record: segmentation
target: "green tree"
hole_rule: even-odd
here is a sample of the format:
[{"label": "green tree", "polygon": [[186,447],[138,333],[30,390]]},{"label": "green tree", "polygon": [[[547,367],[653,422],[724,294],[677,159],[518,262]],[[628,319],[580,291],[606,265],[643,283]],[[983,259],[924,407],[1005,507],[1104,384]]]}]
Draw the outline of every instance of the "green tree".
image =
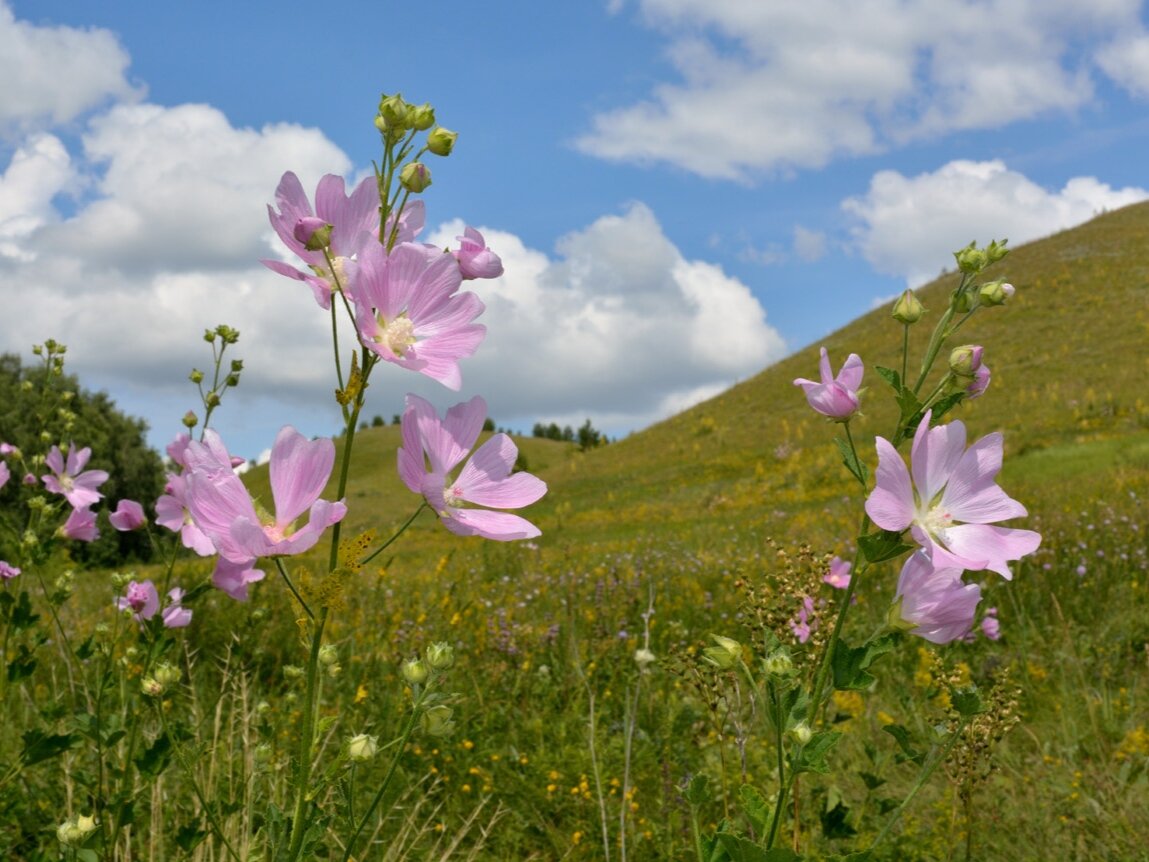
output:
[{"label": "green tree", "polygon": [[[24,454],[47,453],[51,446],[65,443],[92,448],[89,468],[107,470],[110,479],[100,488],[105,497],[100,506],[110,512],[120,499],[134,499],[150,513],[165,484],[163,464],[158,453],[146,443],[146,422],[123,414],[106,393],[83,390],[74,375],[58,374],[43,366],[23,367],[19,355],[4,354],[0,356],[0,441],[19,447]],[[76,559],[101,565],[114,565],[130,557],[147,560],[152,549],[144,532],[118,533],[102,517],[100,525],[101,537],[91,544],[76,543],[71,551]],[[0,491],[0,505],[11,505],[20,491],[14,481]]]}]

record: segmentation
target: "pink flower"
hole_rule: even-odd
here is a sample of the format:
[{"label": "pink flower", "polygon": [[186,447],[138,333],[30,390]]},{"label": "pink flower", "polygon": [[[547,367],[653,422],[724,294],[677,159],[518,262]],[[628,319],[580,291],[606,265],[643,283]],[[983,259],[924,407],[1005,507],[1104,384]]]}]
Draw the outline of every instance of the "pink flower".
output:
[{"label": "pink flower", "polygon": [[983,363],[980,363],[974,373],[973,380],[966,386],[965,391],[968,398],[972,399],[982,396],[990,384],[991,373],[989,367]]},{"label": "pink flower", "polygon": [[131,531],[141,528],[146,522],[146,517],[141,504],[133,500],[125,499],[119,501],[116,511],[109,516],[109,520],[114,528],[119,531]]},{"label": "pink flower", "polygon": [[54,472],[40,477],[50,492],[63,495],[75,509],[85,509],[99,501],[104,496],[96,489],[108,479],[108,472],[101,470],[93,470],[82,472],[90,457],[92,450],[88,447],[78,451],[73,443],[70,447],[66,462],[58,446],[53,446],[46,459],[47,466]]},{"label": "pink flower", "polygon": [[915,540],[926,549],[937,567],[993,571],[1010,580],[1012,576],[1007,564],[1037,550],[1042,537],[1033,531],[991,526],[995,522],[1028,514],[1024,506],[1006,495],[994,480],[1001,467],[1003,446],[1000,432],[984,436],[966,451],[966,426],[959,421],[929,429],[931,414],[927,411],[917,430],[911,450],[912,477],[900,455],[888,441],[878,436],[876,443],[879,459],[875,486],[864,506],[869,517],[882,529],[901,532],[909,528]]},{"label": "pink flower", "polygon": [[0,488],[7,484],[10,478],[10,470],[6,462],[0,460]]},{"label": "pink flower", "polygon": [[810,406],[818,412],[836,421],[847,421],[858,411],[860,405],[858,392],[863,376],[864,366],[857,354],[850,354],[836,377],[832,376],[830,362],[824,346],[821,350],[820,369],[821,382],[817,382],[802,378],[795,379],[793,384],[803,388]]},{"label": "pink flower", "polygon": [[477,450],[453,480],[448,476],[466,457],[478,439],[486,414],[486,402],[479,396],[449,409],[444,420],[440,420],[433,406],[418,396],[409,393],[401,424],[402,445],[398,453],[399,475],[410,490],[422,494],[448,530],[459,535],[477,535],[500,541],[531,538],[541,534],[537,527],[519,516],[506,512],[461,508],[463,503],[507,509],[519,508],[539,500],[546,492],[546,484],[531,474],[511,472],[517,457],[517,447],[506,434],[495,434]]},{"label": "pink flower", "polygon": [[141,622],[152,618],[159,609],[159,596],[154,584],[150,579],[139,582],[133,580],[128,583],[124,596],[116,599],[116,605],[120,610],[133,612],[134,619]]},{"label": "pink flower", "polygon": [[972,628],[977,605],[980,601],[980,588],[975,584],[962,583],[962,567],[935,567],[928,554],[922,549],[908,556],[899,577],[894,605],[900,609],[901,620],[913,626],[911,633],[937,644],[944,644],[964,637]]},{"label": "pink flower", "polygon": [[483,304],[474,293],[456,293],[463,278],[453,256],[410,243],[397,245],[389,256],[379,247],[364,251],[359,262],[356,292],[356,324],[362,344],[385,360],[421,373],[457,391],[461,385],[458,359],[472,355],[484,336],[486,327],[472,322],[483,312]]},{"label": "pink flower", "polygon": [[91,542],[98,538],[100,534],[96,526],[96,515],[90,509],[84,508],[82,509],[73,509],[64,523],[60,528],[60,533],[66,538],[78,541]]},{"label": "pink flower", "polygon": [[190,609],[184,608],[181,604],[184,592],[181,588],[175,587],[168,592],[169,603],[162,613],[163,625],[168,628],[180,628],[185,627],[190,623],[193,613]]},{"label": "pink flower", "polygon": [[1000,629],[1000,623],[996,617],[997,611],[996,607],[986,608],[985,615],[981,623],[981,629],[984,636],[993,641],[999,640],[1001,636]]},{"label": "pink flower", "polygon": [[[195,523],[186,504],[187,497],[186,480],[182,473],[168,473],[165,493],[156,500],[156,523],[180,535],[182,544],[201,556],[210,556],[217,553],[214,543]],[[206,435],[199,454],[200,463],[203,468],[208,460],[212,462],[213,469],[228,470],[233,468],[237,459],[232,458],[217,435],[213,433]],[[168,455],[182,470],[187,468],[187,450],[192,441],[187,434],[179,434],[167,448]]]},{"label": "pink flower", "polygon": [[453,253],[457,260],[464,280],[480,278],[486,279],[495,278],[503,274],[503,266],[500,257],[488,248],[482,235],[478,230],[468,226],[463,237],[457,237],[460,243],[460,249]]},{"label": "pink flower", "polygon": [[840,557],[836,556],[831,560],[828,572],[823,577],[824,582],[837,589],[846,589],[850,583],[851,575],[852,562],[843,560]]},{"label": "pink flower", "polygon": [[0,581],[4,581],[12,579],[21,574],[21,569],[13,566],[6,561],[0,559]]},{"label": "pink flower", "polygon": [[789,626],[799,643],[804,644],[808,641],[811,634],[818,626],[814,603],[812,597],[806,596],[796,618],[789,621]]},{"label": "pink flower", "polygon": [[[272,448],[269,467],[272,494],[275,506],[274,518],[261,518],[243,482],[230,468],[223,469],[218,454],[223,444],[212,430],[205,431],[205,443],[192,442],[187,449],[188,471],[185,475],[188,507],[196,524],[212,541],[221,557],[242,567],[236,572],[232,566],[219,578],[234,581],[234,575],[255,571],[250,567],[258,557],[300,554],[312,548],[326,529],[344,517],[347,506],[318,499],[331,473],[335,455],[334,444],[328,439],[309,441],[292,427],[286,425],[279,433]],[[297,530],[293,524],[305,511],[309,511],[308,523]]]},{"label": "pink flower", "polygon": [[[377,238],[379,198],[374,177],[367,177],[347,196],[343,178],[335,175],[324,175],[317,186],[315,211],[297,176],[290,171],[283,176],[276,190],[277,211],[268,205],[269,218],[272,226],[284,244],[308,266],[310,272],[305,272],[280,261],[262,260],[264,265],[276,272],[309,284],[319,305],[326,309],[330,307],[331,295],[341,285],[347,288],[343,266],[365,245],[372,241],[378,244]],[[295,231],[302,220],[306,224],[330,224],[332,228],[328,250],[334,266],[334,274],[323,249],[309,250]]]}]

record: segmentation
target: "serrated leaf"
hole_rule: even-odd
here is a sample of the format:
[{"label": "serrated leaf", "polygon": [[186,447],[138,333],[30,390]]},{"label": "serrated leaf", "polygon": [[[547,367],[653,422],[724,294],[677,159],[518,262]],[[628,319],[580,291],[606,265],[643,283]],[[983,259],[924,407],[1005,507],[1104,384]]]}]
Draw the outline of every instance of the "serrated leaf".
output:
[{"label": "serrated leaf", "polygon": [[898,638],[896,634],[891,633],[876,639],[860,647],[852,647],[842,639],[835,644],[831,662],[835,689],[843,690],[863,690],[868,688],[874,683],[875,677],[868,671],[880,657],[893,650]]},{"label": "serrated leaf", "polygon": [[880,366],[875,366],[874,371],[881,377],[894,389],[895,393],[900,393],[902,388],[900,376],[896,370]]},{"label": "serrated leaf", "polygon": [[207,832],[201,829],[195,824],[186,824],[178,829],[175,836],[175,841],[178,847],[186,853],[190,853],[199,844],[207,837]]},{"label": "serrated leaf", "polygon": [[962,717],[970,717],[985,711],[976,687],[971,687],[950,691],[951,704]]},{"label": "serrated leaf", "polygon": [[858,545],[867,562],[871,564],[875,564],[896,558],[913,549],[913,546],[901,541],[901,533],[885,530],[858,537]]},{"label": "serrated leaf", "polygon": [[172,742],[166,733],[160,735],[148,748],[134,759],[134,763],[139,771],[144,777],[153,779],[163,772],[169,764],[172,756]]},{"label": "serrated leaf", "polygon": [[843,734],[837,731],[821,731],[813,735],[809,741],[791,757],[791,765],[795,774],[806,772],[821,774],[829,774],[829,767],[825,760],[828,754],[837,743]]},{"label": "serrated leaf", "polygon": [[759,791],[751,785],[745,784],[740,787],[739,798],[743,811],[751,822],[756,832],[762,833],[766,831],[772,817],[772,807]]},{"label": "serrated leaf", "polygon": [[709,800],[708,786],[708,777],[703,774],[697,774],[692,777],[683,794],[684,797],[689,804],[693,806],[698,806],[703,804]]},{"label": "serrated leaf", "polygon": [[15,631],[21,631],[30,627],[40,619],[40,615],[33,613],[29,593],[25,590],[21,590],[16,604],[11,613],[10,624]]},{"label": "serrated leaf", "polygon": [[850,810],[843,802],[839,801],[833,807],[823,811],[820,815],[820,819],[823,835],[830,839],[838,839],[850,837],[857,834],[856,830],[846,821]]},{"label": "serrated leaf", "polygon": [[869,772],[861,771],[858,774],[868,790],[874,790],[886,783],[886,780]]},{"label": "serrated leaf", "polygon": [[882,730],[894,737],[903,753],[899,762],[907,760],[921,766],[925,759],[925,752],[919,751],[912,745],[910,733],[902,726],[897,724],[889,724],[883,726]]},{"label": "serrated leaf", "polygon": [[75,741],[75,737],[71,734],[46,734],[37,730],[30,730],[23,733],[22,738],[24,746],[20,756],[21,761],[26,767],[57,756],[71,748]]},{"label": "serrated leaf", "polygon": [[787,848],[778,847],[767,850],[745,837],[724,832],[720,832],[716,836],[722,847],[732,862],[801,862],[801,857]]},{"label": "serrated leaf", "polygon": [[856,452],[846,439],[836,436],[835,441],[843,458],[843,463],[849,472],[863,484],[866,484],[868,480],[868,469],[864,463],[859,460]]}]

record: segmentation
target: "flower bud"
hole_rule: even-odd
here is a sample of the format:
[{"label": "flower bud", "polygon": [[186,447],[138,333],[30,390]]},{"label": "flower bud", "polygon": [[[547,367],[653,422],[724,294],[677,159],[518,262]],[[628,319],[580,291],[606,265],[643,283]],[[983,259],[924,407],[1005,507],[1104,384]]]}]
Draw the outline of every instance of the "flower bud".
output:
[{"label": "flower bud", "polygon": [[791,736],[799,745],[804,745],[808,743],[813,735],[813,731],[805,721],[801,721],[788,731]]},{"label": "flower bud", "polygon": [[141,682],[141,691],[146,695],[150,697],[158,697],[162,695],[165,688],[163,684],[153,677],[146,677]]},{"label": "flower bud", "polygon": [[402,130],[410,127],[409,119],[411,107],[402,97],[400,93],[395,95],[382,97],[379,106],[379,117],[384,121],[386,130]]},{"label": "flower bud", "polygon": [[182,672],[179,668],[167,663],[163,663],[155,668],[154,677],[156,681],[165,687],[178,683],[182,677]]},{"label": "flower bud", "polygon": [[411,127],[418,131],[424,131],[430,128],[434,125],[435,121],[434,109],[428,102],[418,106],[409,106],[408,115],[408,122]]},{"label": "flower bud", "polygon": [[899,322],[908,325],[915,323],[920,320],[924,312],[924,307],[912,290],[906,289],[895,303],[892,312],[892,317]]},{"label": "flower bud", "polygon": [[645,671],[649,665],[656,661],[656,657],[654,653],[646,647],[636,649],[634,656],[634,660],[641,670]]},{"label": "flower bud", "polygon": [[427,149],[435,155],[444,157],[450,155],[457,139],[458,134],[441,127],[437,127],[429,133],[427,140]]},{"label": "flower bud", "polygon": [[94,815],[79,815],[76,820],[76,826],[85,837],[95,831],[98,827],[98,822]]},{"label": "flower bud", "polygon": [[377,737],[364,734],[359,734],[350,739],[348,745],[348,755],[351,760],[355,762],[365,762],[374,758],[378,750],[378,741]]},{"label": "flower bud", "polygon": [[763,662],[763,669],[768,675],[781,677],[788,676],[793,670],[793,662],[787,651],[783,649],[779,649],[766,658]]},{"label": "flower bud", "polygon": [[422,659],[416,658],[405,661],[401,667],[401,675],[406,682],[411,685],[420,685],[426,682],[429,675],[429,669]]},{"label": "flower bud", "polygon": [[979,291],[980,300],[983,305],[990,306],[997,306],[1005,304],[1008,299],[1012,297],[1015,291],[1013,286],[1000,280],[983,284]]},{"label": "flower bud", "polygon": [[204,378],[204,373],[197,369],[193,369],[189,376],[189,380],[194,384],[198,384],[202,382]]},{"label": "flower bud", "polygon": [[440,642],[429,645],[426,649],[425,654],[426,663],[432,669],[436,671],[444,671],[449,669],[455,664],[455,657],[453,647],[449,644],[444,642]]},{"label": "flower bud", "polygon": [[318,251],[328,247],[330,243],[333,226],[318,217],[308,216],[297,220],[293,229],[293,235],[295,239],[304,245],[307,250]]},{"label": "flower bud", "polygon": [[741,659],[743,649],[740,643],[730,638],[712,634],[711,637],[717,646],[706,648],[703,652],[704,661],[720,669],[730,669],[736,667]]},{"label": "flower bud", "polygon": [[195,427],[198,423],[198,418],[193,411],[188,411],[183,418],[182,422],[189,430]]},{"label": "flower bud", "polygon": [[283,667],[284,677],[289,680],[301,679],[305,674],[303,668],[293,665],[287,665]]},{"label": "flower bud", "polygon": [[320,663],[326,666],[334,665],[338,660],[338,652],[336,646],[327,644],[320,647],[318,654],[318,658]]},{"label": "flower bud", "polygon": [[1005,247],[1009,239],[1004,239],[1001,241],[993,240],[985,250],[988,261],[992,264],[999,261],[1004,258],[1009,254],[1009,249]]},{"label": "flower bud", "polygon": [[954,375],[965,378],[974,378],[982,362],[983,347],[979,345],[963,345],[952,350],[949,359],[949,368]]},{"label": "flower bud", "polygon": [[987,266],[989,262],[986,251],[976,248],[976,242],[971,242],[968,246],[954,253],[959,270],[966,273],[978,273]]},{"label": "flower bud", "polygon": [[413,193],[421,193],[432,184],[431,173],[421,162],[411,162],[404,166],[400,173],[400,182],[404,188]]},{"label": "flower bud", "polygon": [[84,839],[85,835],[75,820],[70,819],[59,825],[57,832],[58,841],[65,846],[72,846],[80,844]]},{"label": "flower bud", "polygon": [[449,735],[454,732],[455,724],[452,719],[452,711],[450,707],[440,704],[426,709],[420,719],[420,723],[424,732],[431,736],[440,737]]}]

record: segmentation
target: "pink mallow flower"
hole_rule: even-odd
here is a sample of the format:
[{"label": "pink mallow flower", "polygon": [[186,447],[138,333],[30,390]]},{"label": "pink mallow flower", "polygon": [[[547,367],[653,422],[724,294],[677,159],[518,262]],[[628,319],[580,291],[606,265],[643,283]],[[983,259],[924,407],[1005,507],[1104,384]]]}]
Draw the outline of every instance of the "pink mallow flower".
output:
[{"label": "pink mallow flower", "polygon": [[146,524],[146,517],[141,503],[128,499],[119,500],[116,510],[108,516],[112,525],[116,530],[124,532],[132,531],[140,528]]},{"label": "pink mallow flower", "polygon": [[21,569],[10,564],[6,561],[0,559],[0,582],[9,580],[16,577],[21,574]]},{"label": "pink mallow flower", "polygon": [[[157,589],[151,579],[140,582],[132,580],[127,586],[125,595],[116,599],[116,607],[122,611],[131,612],[134,619],[141,624],[152,619],[160,609],[160,602]],[[177,587],[168,592],[169,605],[162,610],[162,621],[166,628],[178,628],[188,626],[192,616],[192,611],[181,606],[183,591]]]},{"label": "pink mallow flower", "polygon": [[6,462],[0,460],[0,488],[2,488],[6,485],[10,478],[10,470]]},{"label": "pink mallow flower", "polygon": [[487,412],[486,402],[479,396],[449,409],[444,420],[440,420],[434,407],[422,398],[409,394],[401,423],[402,445],[398,453],[399,475],[410,490],[422,494],[447,529],[458,535],[477,535],[500,541],[532,538],[541,534],[538,528],[523,518],[507,512],[462,508],[465,503],[504,509],[520,508],[535,502],[546,493],[546,484],[532,474],[511,472],[517,457],[517,448],[508,435],[500,433],[492,436],[472,455],[454,480],[448,475],[464,460],[479,437]]},{"label": "pink mallow flower", "polygon": [[75,509],[85,509],[99,501],[104,496],[96,489],[109,478],[108,472],[101,470],[83,471],[91,455],[91,450],[88,446],[78,451],[73,443],[69,448],[66,462],[58,446],[53,446],[46,459],[46,464],[53,472],[40,477],[48,491],[63,495]]},{"label": "pink mallow flower", "polygon": [[820,354],[820,383],[802,378],[795,379],[793,383],[803,389],[809,404],[814,410],[836,421],[847,421],[858,411],[860,404],[858,392],[865,368],[858,354],[850,354],[836,377],[832,375],[827,350],[823,347]]},{"label": "pink mallow flower", "polygon": [[997,607],[991,607],[986,609],[984,618],[981,623],[981,630],[984,636],[990,640],[995,641],[999,640],[1001,636],[1000,625],[997,615]]},{"label": "pink mallow flower", "polygon": [[65,538],[77,541],[90,542],[95,541],[100,534],[96,524],[96,514],[89,509],[85,508],[72,510],[65,522],[59,529],[60,534]]},{"label": "pink mallow flower", "polygon": [[837,589],[845,589],[850,585],[852,562],[844,560],[835,555],[831,560],[828,572],[823,577],[824,582]]},{"label": "pink mallow flower", "polygon": [[[179,534],[183,545],[201,556],[210,556],[216,553],[215,545],[209,537],[196,525],[186,504],[186,481],[183,473],[168,473],[165,493],[156,500],[156,523]],[[236,459],[232,458],[215,433],[206,436],[202,446],[206,447],[200,453],[201,461],[209,458],[215,462],[215,468],[220,470],[234,468]],[[184,472],[187,468],[186,453],[192,439],[186,434],[179,434],[166,450],[173,462]]]},{"label": "pink mallow flower", "polygon": [[472,355],[485,335],[485,327],[473,322],[484,310],[483,303],[471,292],[457,293],[463,278],[453,256],[420,245],[406,243],[396,246],[389,256],[380,245],[364,251],[359,261],[356,294],[356,323],[360,339],[365,346],[383,359],[427,376],[454,390],[462,386],[458,360]]},{"label": "pink mallow flower", "polygon": [[894,447],[882,437],[876,439],[879,462],[876,472],[876,485],[864,505],[868,516],[882,529],[901,532],[909,528],[915,540],[928,551],[936,567],[993,571],[1010,580],[1012,576],[1007,563],[1034,552],[1040,544],[1041,536],[1033,531],[991,526],[995,522],[1028,514],[1024,506],[1006,495],[994,480],[1001,468],[1003,447],[1001,433],[990,433],[965,450],[966,429],[960,420],[929,429],[931,414],[928,410],[915,433],[911,452],[912,474]]},{"label": "pink mallow flower", "polygon": [[925,550],[917,550],[908,557],[899,576],[894,607],[911,633],[937,644],[943,644],[963,638],[972,629],[977,605],[980,601],[980,588],[975,584],[967,584],[962,581],[962,567],[936,567]]},{"label": "pink mallow flower", "polygon": [[503,274],[503,266],[500,257],[488,248],[482,235],[477,229],[467,226],[463,236],[456,238],[460,243],[460,249],[453,253],[458,262],[463,279],[486,279],[497,278]]},{"label": "pink mallow flower", "polygon": [[974,372],[974,376],[971,382],[965,387],[965,391],[968,398],[972,399],[980,397],[987,390],[990,383],[991,376],[991,372],[988,366],[981,362]]},{"label": "pink mallow flower", "polygon": [[[246,598],[246,585],[264,575],[251,567],[257,558],[304,553],[315,545],[324,531],[346,515],[345,503],[318,499],[331,474],[335,455],[334,444],[328,438],[311,441],[287,425],[278,434],[271,451],[269,469],[275,516],[261,517],[241,479],[229,468],[223,468],[218,452],[222,445],[214,431],[205,431],[205,443],[191,442],[187,448],[186,503],[197,526],[211,539],[222,560],[212,580],[232,596]],[[297,529],[294,523],[307,511],[308,523]]]},{"label": "pink mallow flower", "polygon": [[181,588],[175,587],[168,591],[168,605],[163,609],[162,616],[164,626],[168,628],[181,628],[189,625],[193,614],[192,610],[185,608],[181,604],[184,592]]},{"label": "pink mallow flower", "polygon": [[[320,179],[316,190],[314,210],[297,176],[290,171],[283,175],[276,191],[277,210],[268,205],[269,221],[284,245],[307,265],[311,272],[304,272],[284,262],[273,260],[261,260],[263,264],[277,273],[306,282],[312,289],[317,303],[325,309],[329,308],[332,294],[341,286],[346,287],[344,267],[368,241],[378,244],[379,200],[375,177],[368,176],[347,196],[343,178],[335,175],[326,175]],[[332,230],[327,252],[331,258],[331,266],[323,249],[314,250],[308,249],[302,232],[296,231],[301,221],[304,225],[331,224]]]},{"label": "pink mallow flower", "polygon": [[796,618],[789,621],[789,627],[799,643],[804,644],[808,641],[813,631],[817,630],[818,624],[814,602],[811,597],[805,596]]}]

